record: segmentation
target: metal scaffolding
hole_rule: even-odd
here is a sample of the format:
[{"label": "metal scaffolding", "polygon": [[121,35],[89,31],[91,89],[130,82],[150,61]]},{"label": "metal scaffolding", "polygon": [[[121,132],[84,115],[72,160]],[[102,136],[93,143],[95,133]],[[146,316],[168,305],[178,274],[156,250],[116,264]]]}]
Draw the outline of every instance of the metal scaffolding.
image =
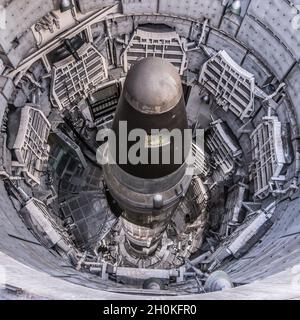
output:
[{"label": "metal scaffolding", "polygon": [[103,81],[107,79],[108,73],[106,62],[104,58],[94,46],[90,44],[85,44],[77,51],[80,58],[79,62],[71,55],[55,64],[52,70],[53,77],[52,78],[52,95],[60,110],[69,109],[79,103],[82,99],[87,98],[89,94],[95,92]]},{"label": "metal scaffolding", "polygon": [[207,146],[213,156],[214,161],[217,167],[220,167],[225,176],[232,174],[235,168],[236,163],[240,163],[242,152],[239,146],[233,140],[226,131],[225,123],[221,120],[217,120],[210,124],[210,128],[206,136],[206,140]]},{"label": "metal scaffolding", "polygon": [[231,111],[242,120],[251,117],[254,110],[254,101],[255,79],[253,75],[241,67],[223,50],[220,51],[206,62],[203,65],[200,75],[199,81],[210,93],[216,97],[216,103],[226,111]]},{"label": "metal scaffolding", "polygon": [[262,123],[258,126],[250,136],[251,142],[252,162],[250,166],[250,170],[251,174],[250,177],[253,181],[254,185],[254,199],[263,199],[267,197],[271,190],[280,188],[279,184],[285,181],[285,176],[281,174],[283,168],[286,163],[284,153],[281,131],[281,123],[276,116],[267,116],[262,119]]},{"label": "metal scaffolding", "polygon": [[175,31],[146,30],[138,28],[134,33],[132,38],[123,55],[123,59],[124,69],[126,73],[133,64],[137,61],[147,57],[158,57],[163,58],[167,60],[171,63],[177,68],[180,75],[182,75],[187,66],[187,62],[186,55],[183,49],[180,37]]},{"label": "metal scaffolding", "polygon": [[40,184],[40,180],[44,165],[48,160],[50,148],[47,143],[51,125],[41,110],[39,110],[32,106],[27,105],[22,108],[21,113],[20,124],[15,142],[14,141],[13,150],[17,160],[12,162],[12,168],[16,171],[16,175],[23,173],[27,182],[32,185]]}]

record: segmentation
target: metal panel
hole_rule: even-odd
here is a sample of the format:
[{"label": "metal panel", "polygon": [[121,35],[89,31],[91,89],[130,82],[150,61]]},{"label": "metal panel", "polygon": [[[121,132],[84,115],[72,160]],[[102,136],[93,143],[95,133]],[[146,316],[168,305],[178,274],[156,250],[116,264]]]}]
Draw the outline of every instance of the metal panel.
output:
[{"label": "metal panel", "polygon": [[46,205],[42,202],[35,198],[31,198],[21,210],[21,214],[25,221],[29,224],[33,231],[41,241],[46,247],[51,248],[56,245],[57,246],[67,253],[71,250],[73,246],[65,229],[59,226],[59,225],[51,215],[48,211]]},{"label": "metal panel", "polygon": [[228,191],[226,203],[226,214],[224,215],[220,229],[220,233],[224,236],[228,236],[235,229],[241,224],[241,220],[242,204],[246,197],[246,190],[250,187],[242,183],[238,183],[229,189]]},{"label": "metal panel", "polygon": [[129,14],[148,13],[157,13],[158,0],[122,0],[123,13],[125,14]]},{"label": "metal panel", "polygon": [[100,0],[102,1],[96,0],[79,0],[79,7],[81,12],[83,13],[87,13],[87,12],[101,9],[107,6],[113,5],[118,3],[120,1],[116,0]]},{"label": "metal panel", "polygon": [[164,13],[192,18],[198,20],[203,20],[208,17],[212,26],[217,27],[222,17],[223,11],[222,1],[218,0],[188,0],[184,1],[164,0],[159,0],[159,13]]},{"label": "metal panel", "polygon": [[2,124],[3,119],[5,112],[6,109],[8,104],[6,99],[5,98],[1,93],[0,96],[0,107],[1,105],[0,110],[0,123]]},{"label": "metal panel", "polygon": [[278,38],[275,38],[273,34],[257,22],[248,16],[247,15],[244,19],[240,29],[236,38],[241,41],[247,45],[250,49],[257,53],[257,56],[262,58],[265,64],[269,66],[270,70],[280,79],[284,77],[287,72],[294,62],[294,60],[291,54],[286,47],[282,45]]},{"label": "metal panel", "polygon": [[[279,0],[266,1],[256,0],[252,0],[248,9],[248,14],[253,16],[261,22],[263,22],[269,29],[281,39],[294,54],[295,58],[300,59],[300,31],[293,27],[296,21],[297,10],[295,6],[292,2]],[[296,4],[300,4],[299,0]]]},{"label": "metal panel", "polygon": [[11,96],[13,91],[15,88],[13,83],[11,79],[0,75],[0,91],[2,96],[7,100],[9,100]]},{"label": "metal panel", "polygon": [[287,86],[287,90],[292,102],[296,116],[298,126],[299,124],[300,126],[300,92],[299,88],[300,74],[300,65],[298,64],[294,66],[294,67],[291,71],[286,79]]},{"label": "metal panel", "polygon": [[134,19],[134,23],[137,28],[138,25],[150,23],[151,24],[164,24],[173,28],[181,37],[185,37],[188,38],[190,34],[191,26],[192,22],[187,20],[184,18],[180,18],[161,15],[148,15],[143,14],[139,15],[135,15],[133,19]]},{"label": "metal panel", "polygon": [[258,86],[261,87],[269,81],[273,76],[269,70],[253,55],[251,54],[247,54],[247,55],[243,62],[242,67],[244,68],[255,76],[255,81]]},{"label": "metal panel", "polygon": [[211,47],[217,51],[224,50],[228,53],[231,58],[237,63],[240,64],[246,53],[246,49],[245,49],[228,37],[223,34],[216,31],[211,31],[209,34],[207,42],[207,46]]},{"label": "metal panel", "polygon": [[46,0],[41,2],[34,0],[28,0],[26,1],[10,1],[6,8],[6,26],[5,30],[1,30],[0,35],[0,43],[5,51],[6,53],[13,46],[12,41],[16,38],[21,36],[28,29],[39,19],[47,13],[53,9],[53,0]]},{"label": "metal panel", "polygon": [[223,31],[232,36],[235,36],[241,22],[241,18],[238,16],[230,14],[225,14],[222,20],[222,22],[220,28]]}]

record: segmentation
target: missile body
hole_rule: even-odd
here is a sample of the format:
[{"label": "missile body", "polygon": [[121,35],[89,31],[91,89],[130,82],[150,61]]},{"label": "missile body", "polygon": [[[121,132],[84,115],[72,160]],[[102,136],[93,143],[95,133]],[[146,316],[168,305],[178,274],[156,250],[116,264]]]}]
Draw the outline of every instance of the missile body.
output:
[{"label": "missile body", "polygon": [[[123,211],[121,218],[126,240],[127,251],[136,256],[143,256],[153,254],[161,242],[162,237],[173,214],[184,195],[191,181],[191,177],[186,175],[186,165],[185,160],[190,150],[191,143],[190,139],[184,136],[184,130],[188,128],[186,113],[181,80],[175,68],[168,61],[158,58],[147,58],[136,63],[131,69],[126,78],[113,124],[112,129],[116,136],[115,146],[108,142],[107,153],[115,160],[115,164],[108,163],[104,167],[104,178],[109,191]],[[138,142],[139,148],[137,153],[144,161],[132,163],[131,151]],[[126,125],[129,136],[126,142],[120,128],[121,123]],[[136,131],[145,133],[138,140],[134,141],[135,133],[130,138],[130,132]],[[170,134],[173,130],[178,134],[175,138]]]}]

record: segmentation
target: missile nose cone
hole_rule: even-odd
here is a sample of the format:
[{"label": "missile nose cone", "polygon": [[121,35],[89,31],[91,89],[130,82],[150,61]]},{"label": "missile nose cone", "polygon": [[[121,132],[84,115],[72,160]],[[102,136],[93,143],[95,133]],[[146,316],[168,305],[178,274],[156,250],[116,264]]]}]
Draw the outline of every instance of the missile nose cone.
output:
[{"label": "missile nose cone", "polygon": [[[177,171],[183,164],[186,157],[186,150],[189,148],[180,148],[185,145],[183,132],[188,126],[185,105],[182,86],[180,77],[175,67],[168,62],[162,59],[153,57],[144,59],[136,63],[130,70],[126,78],[113,123],[112,129],[116,136],[116,150],[110,146],[111,154],[115,154],[116,164],[126,172],[133,176],[145,179],[157,179],[171,174]],[[120,125],[126,123],[127,132],[121,129]],[[132,138],[139,133],[143,132],[143,136]],[[137,129],[137,130],[129,139],[130,133]],[[171,133],[177,134],[177,138],[171,136]]]},{"label": "missile nose cone", "polygon": [[141,113],[148,114],[161,114],[170,110],[178,104],[182,96],[182,86],[180,77],[175,67],[170,63],[164,59],[153,57],[149,57],[138,62],[131,68],[127,76],[124,86],[124,96],[131,106]]}]

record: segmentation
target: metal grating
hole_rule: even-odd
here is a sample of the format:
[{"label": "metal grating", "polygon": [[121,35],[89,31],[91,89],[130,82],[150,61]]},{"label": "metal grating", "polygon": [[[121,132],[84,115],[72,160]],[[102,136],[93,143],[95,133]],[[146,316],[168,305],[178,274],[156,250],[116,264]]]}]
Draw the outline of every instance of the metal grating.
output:
[{"label": "metal grating", "polygon": [[108,72],[106,62],[104,58],[94,46],[90,44],[85,44],[78,50],[78,54],[81,60],[77,61],[72,55],[55,64],[52,71],[53,75],[52,79],[52,95],[60,110],[68,109],[80,102],[83,98],[87,98],[89,94],[97,90],[99,86],[108,76]]},{"label": "metal grating", "polygon": [[220,167],[225,176],[232,174],[235,169],[236,163],[239,163],[241,160],[242,151],[229,135],[226,129],[225,123],[221,119],[216,121],[212,122],[206,136],[206,143],[208,148],[213,155],[212,159],[214,159],[216,167]]},{"label": "metal grating", "polygon": [[152,30],[149,28],[146,29],[138,28],[135,32],[129,44],[124,53],[123,57],[124,69],[126,73],[133,64],[137,61],[147,57],[159,57],[167,60],[171,63],[177,68],[180,75],[182,75],[187,66],[187,62],[186,55],[183,49],[179,35],[174,31],[166,30],[168,31],[161,31],[158,29],[154,29]]},{"label": "metal grating", "polygon": [[204,86],[210,93],[216,97],[217,104],[223,108],[227,112],[229,110],[242,120],[251,117],[254,110],[254,99],[255,79],[253,75],[242,68],[223,50],[221,50],[204,64],[203,65],[199,80],[200,84]]},{"label": "metal grating", "polygon": [[92,95],[89,99],[90,110],[95,124],[98,125],[105,123],[113,118],[114,114],[116,110],[119,99],[120,93],[120,87],[119,83],[114,81],[114,82],[103,85],[99,90]]},{"label": "metal grating", "polygon": [[193,193],[195,198],[194,199],[196,203],[199,210],[199,213],[204,213],[208,205],[209,198],[209,196],[210,198],[208,189],[203,182],[199,177],[194,177],[192,181],[191,182]]},{"label": "metal grating", "polygon": [[85,192],[80,192],[80,194],[60,203],[60,208],[63,215],[64,222],[74,237],[74,241],[79,248],[85,249],[92,244],[97,241],[100,234],[108,218],[110,218],[109,213],[110,212],[107,207],[107,203],[102,194],[97,191],[89,191]]},{"label": "metal grating", "polygon": [[264,117],[262,122],[254,131],[250,136],[251,142],[252,162],[250,166],[251,178],[254,184],[254,199],[265,199],[273,188],[279,188],[278,183],[285,180],[285,176],[280,175],[285,164],[286,164],[283,147],[281,132],[281,123],[276,116],[267,116],[269,117]]},{"label": "metal grating", "polygon": [[197,175],[204,176],[204,177],[208,176],[210,172],[210,168],[207,162],[204,151],[196,144],[194,143],[192,143],[192,152],[194,159],[194,163],[195,175]]}]

